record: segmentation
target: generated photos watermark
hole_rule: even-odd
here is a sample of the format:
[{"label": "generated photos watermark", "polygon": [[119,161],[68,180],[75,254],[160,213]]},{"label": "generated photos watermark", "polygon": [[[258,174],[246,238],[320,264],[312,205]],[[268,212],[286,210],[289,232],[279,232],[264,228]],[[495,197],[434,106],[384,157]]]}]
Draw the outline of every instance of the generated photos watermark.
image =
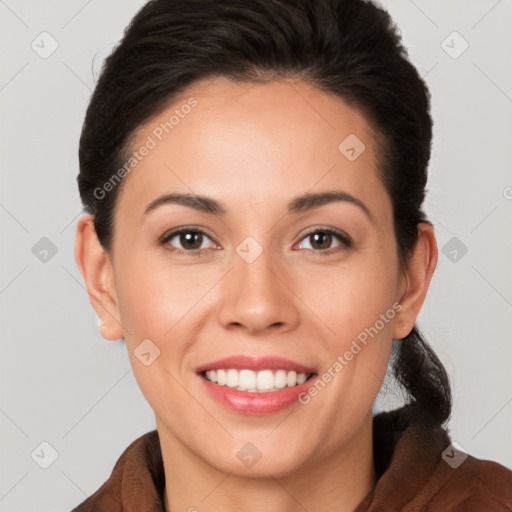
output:
[{"label": "generated photos watermark", "polygon": [[353,340],[348,350],[345,351],[343,355],[339,355],[330,367],[315,380],[314,384],[309,387],[308,390],[299,394],[298,399],[301,404],[306,405],[325,388],[327,384],[333,380],[354,358],[358,354],[361,352],[364,347],[368,345],[369,338],[373,339],[403,308],[401,304],[395,302],[385,313],[381,314],[378,320],[371,326],[366,328],[358,334],[357,338]]},{"label": "generated photos watermark", "polygon": [[101,200],[119,184],[125,176],[131,172],[165,137],[187,116],[198,103],[196,99],[191,97],[178,108],[174,109],[173,113],[168,120],[157,125],[139,148],[133,151],[120,168],[100,187],[94,189],[93,194],[96,199]]}]

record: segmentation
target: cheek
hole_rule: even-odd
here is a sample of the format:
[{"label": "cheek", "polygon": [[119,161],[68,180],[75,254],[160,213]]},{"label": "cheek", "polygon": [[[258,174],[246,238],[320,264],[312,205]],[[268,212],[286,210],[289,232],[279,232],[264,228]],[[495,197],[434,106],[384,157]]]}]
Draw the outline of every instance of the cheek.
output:
[{"label": "cheek", "polygon": [[[301,297],[308,297],[305,301],[331,331],[331,336],[325,339],[337,339],[337,343],[343,345],[349,340],[354,338],[366,328],[373,326],[380,317],[393,307],[396,298],[397,276],[397,268],[392,257],[387,256],[388,251],[383,251],[379,253],[375,252],[365,257],[356,257],[337,267],[312,268],[308,273],[308,277],[302,283]],[[380,329],[386,334],[390,333],[392,321]],[[392,320],[395,315],[393,309],[388,316]]]},{"label": "cheek", "polygon": [[[170,406],[176,397],[182,396],[182,390],[173,376],[179,379],[181,374],[189,368],[194,352],[191,348],[194,341],[194,334],[201,328],[200,323],[204,320],[203,309],[211,300],[209,294],[220,277],[207,265],[194,267],[168,264],[165,258],[143,253],[139,258],[135,251],[130,257],[118,262],[116,269],[116,277],[119,314],[125,333],[125,340],[135,377],[145,397],[155,410]],[[159,355],[149,366],[145,366],[136,356],[142,352],[139,348],[147,345],[152,358],[154,353]],[[159,390],[166,390],[165,398]]]},{"label": "cheek", "polygon": [[186,269],[154,261],[146,254],[138,258],[134,252],[131,257],[118,262],[116,281],[120,284],[117,288],[119,314],[125,333],[126,346],[135,377],[142,393],[155,412],[163,417],[174,408],[183,406],[183,391],[180,385],[182,366],[187,364],[190,337],[186,334],[190,326],[190,321],[198,303],[209,287],[211,278],[195,274]]},{"label": "cheek", "polygon": [[[322,287],[316,286],[314,297],[310,295],[311,300],[315,303],[315,311],[320,312],[322,322],[330,328],[323,337],[325,356],[323,371],[327,373],[326,380],[330,379],[331,374],[337,376],[332,379],[332,393],[345,404],[346,410],[353,414],[357,411],[362,414],[370,407],[381,385],[386,372],[392,343],[392,328],[396,313],[395,294],[398,272],[392,249],[381,248],[380,252],[374,250],[335,269],[327,269],[324,275],[311,276],[318,283],[325,283]],[[347,420],[342,414],[344,420],[340,424],[340,429]]]},{"label": "cheek", "polygon": [[118,295],[119,313],[123,324],[129,332],[135,343],[137,337],[153,337],[160,340],[165,340],[172,337],[173,331],[177,329],[181,320],[190,315],[208,291],[215,283],[217,278],[214,272],[208,271],[207,266],[191,268],[186,266],[179,266],[170,263],[166,264],[165,258],[151,259],[151,255],[143,255],[139,258],[133,257],[119,264],[117,269],[118,273],[116,280],[120,284],[117,288]]}]

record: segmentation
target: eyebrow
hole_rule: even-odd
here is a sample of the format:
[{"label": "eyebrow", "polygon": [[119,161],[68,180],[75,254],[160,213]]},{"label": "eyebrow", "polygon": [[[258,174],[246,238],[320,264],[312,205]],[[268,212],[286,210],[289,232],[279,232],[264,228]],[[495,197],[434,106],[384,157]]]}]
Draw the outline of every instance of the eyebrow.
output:
[{"label": "eyebrow", "polygon": [[[292,199],[288,204],[288,213],[296,213],[306,211],[334,202],[346,202],[359,207],[373,223],[374,217],[368,208],[362,201],[348,193],[340,190],[332,190],[330,191],[315,193],[307,193]],[[143,214],[147,214],[161,206],[167,204],[177,204],[207,213],[218,215],[225,215],[226,211],[219,202],[209,197],[184,193],[169,193],[161,196],[149,203]]]}]

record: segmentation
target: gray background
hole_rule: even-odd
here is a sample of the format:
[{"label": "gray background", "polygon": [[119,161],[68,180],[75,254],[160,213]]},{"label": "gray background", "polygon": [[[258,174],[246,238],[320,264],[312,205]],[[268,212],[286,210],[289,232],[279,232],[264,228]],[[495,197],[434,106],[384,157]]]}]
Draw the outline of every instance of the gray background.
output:
[{"label": "gray background", "polygon": [[[144,2],[132,0],[0,0],[1,73],[0,77],[2,174],[0,191],[1,255],[0,301],[1,307],[1,392],[0,415],[1,442],[0,511],[69,511],[106,481],[117,458],[132,440],[155,427],[153,415],[134,381],[124,346],[119,342],[107,343],[98,335],[97,322],[73,257],[74,229],[81,210],[76,184],[78,140],[84,113],[104,50],[119,39],[126,24]],[[512,467],[512,447],[509,440],[512,424],[512,385],[510,332],[512,325],[512,252],[511,219],[512,200],[511,145],[512,141],[511,0],[391,0],[384,2],[396,20],[412,59],[432,89],[435,136],[426,210],[436,227],[440,252],[439,264],[419,324],[441,358],[452,377],[455,401],[450,428],[453,439],[473,455]],[[46,470],[41,467],[52,462],[53,449],[59,456]],[[49,56],[53,44],[59,47]]]}]

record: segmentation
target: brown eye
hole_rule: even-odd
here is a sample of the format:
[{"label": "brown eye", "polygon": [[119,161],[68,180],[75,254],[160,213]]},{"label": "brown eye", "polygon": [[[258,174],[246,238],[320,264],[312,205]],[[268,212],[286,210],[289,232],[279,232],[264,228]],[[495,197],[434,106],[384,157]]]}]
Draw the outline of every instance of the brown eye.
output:
[{"label": "brown eye", "polygon": [[209,236],[200,230],[187,228],[174,231],[163,237],[161,244],[171,246],[172,250],[178,253],[188,253],[193,254],[204,251],[208,249],[208,240],[213,247],[215,245]]},{"label": "brown eye", "polygon": [[309,236],[311,241],[311,244],[314,249],[329,249],[331,245],[333,238],[331,234],[324,232],[317,232]]},{"label": "brown eye", "polygon": [[[329,251],[332,252],[349,248],[352,244],[350,239],[348,236],[331,229],[318,229],[307,234],[300,242],[300,248],[310,249],[319,252],[325,252]],[[310,241],[305,245],[304,240]]]},{"label": "brown eye", "polygon": [[186,249],[198,249],[201,247],[203,239],[202,234],[198,232],[190,232],[186,233],[182,233],[178,235],[180,244]]}]

